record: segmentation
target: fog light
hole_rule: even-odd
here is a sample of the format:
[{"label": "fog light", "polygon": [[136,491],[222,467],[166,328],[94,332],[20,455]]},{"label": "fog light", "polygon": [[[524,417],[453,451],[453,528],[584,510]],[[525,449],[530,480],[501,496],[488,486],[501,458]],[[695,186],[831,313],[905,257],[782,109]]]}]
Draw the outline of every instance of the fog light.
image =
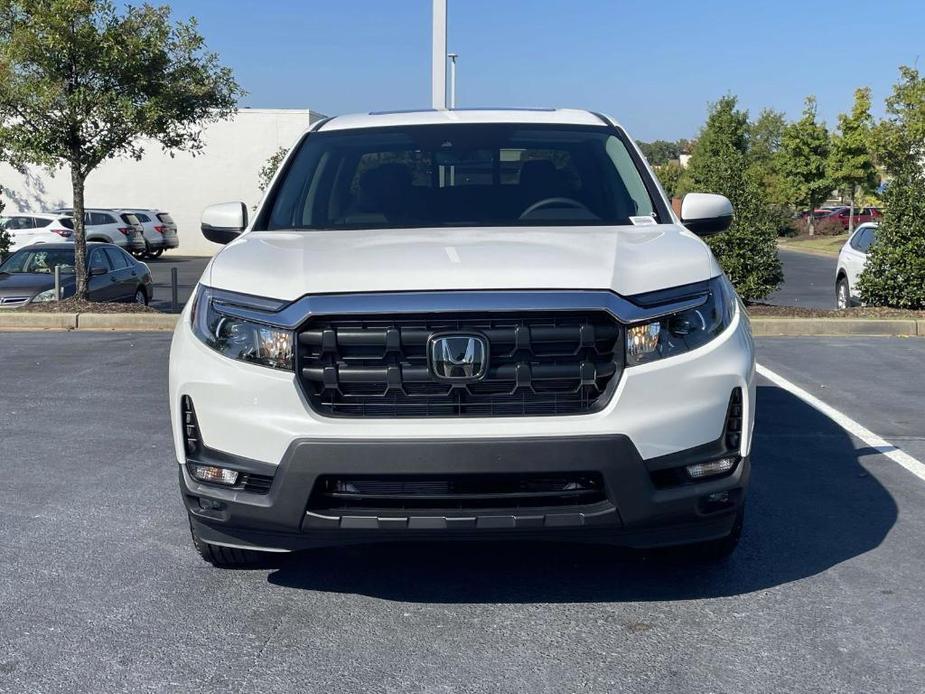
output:
[{"label": "fog light", "polygon": [[228,486],[232,486],[237,482],[239,475],[237,471],[225,468],[215,466],[203,465],[192,463],[190,467],[192,475],[196,480]]},{"label": "fog light", "polygon": [[208,511],[221,511],[225,509],[225,505],[223,502],[211,499],[200,497],[199,502],[200,509]]},{"label": "fog light", "polygon": [[686,466],[686,470],[689,476],[693,479],[700,479],[721,474],[726,473],[733,469],[737,461],[736,457],[729,457],[707,462]]}]

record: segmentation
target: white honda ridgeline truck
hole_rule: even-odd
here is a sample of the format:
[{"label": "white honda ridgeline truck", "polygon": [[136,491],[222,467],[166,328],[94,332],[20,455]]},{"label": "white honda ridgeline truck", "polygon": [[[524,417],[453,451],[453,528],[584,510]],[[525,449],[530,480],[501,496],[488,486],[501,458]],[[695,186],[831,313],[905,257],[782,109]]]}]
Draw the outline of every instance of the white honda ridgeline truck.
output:
[{"label": "white honda ridgeline truck", "polygon": [[613,543],[642,548],[697,543],[704,556],[719,557],[733,550],[741,532],[755,407],[753,342],[746,312],[701,236],[725,231],[733,217],[730,202],[720,195],[688,194],[677,217],[634,142],[607,116],[576,110],[531,109],[400,112],[335,117],[316,124],[296,143],[251,220],[245,203],[216,204],[202,214],[202,233],[226,247],[211,260],[175,331],[171,350],[169,395],[180,485],[197,550],[217,566],[247,565],[273,552],[347,543],[400,540],[533,538]]}]

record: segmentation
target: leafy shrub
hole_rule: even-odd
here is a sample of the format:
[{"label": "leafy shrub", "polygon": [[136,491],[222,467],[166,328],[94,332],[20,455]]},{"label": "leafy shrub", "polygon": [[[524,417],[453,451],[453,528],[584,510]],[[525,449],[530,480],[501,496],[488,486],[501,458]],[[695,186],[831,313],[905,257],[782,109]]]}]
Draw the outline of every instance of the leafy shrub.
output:
[{"label": "leafy shrub", "polygon": [[[814,226],[814,234],[818,236],[836,236],[846,232],[845,228],[840,220],[822,218],[816,220]],[[799,219],[794,222],[794,225],[797,230],[799,235],[807,235],[809,232],[809,224],[808,219]]]},{"label": "leafy shrub", "polygon": [[773,292],[783,282],[783,273],[777,253],[776,240],[780,221],[768,199],[764,181],[748,164],[747,112],[736,110],[736,97],[727,96],[712,106],[706,123],[699,136],[681,186],[684,192],[695,191],[722,194],[729,198],[734,207],[734,220],[729,230],[706,240],[742,299],[748,301],[762,298]]},{"label": "leafy shrub", "polygon": [[883,195],[885,210],[878,229],[876,242],[871,248],[867,264],[858,284],[862,299],[867,304],[912,309],[925,309],[925,169],[925,81],[915,68],[900,67],[900,79],[886,103],[888,117],[876,127],[878,158],[893,178]]},{"label": "leafy shrub", "polygon": [[866,267],[859,280],[859,288],[862,299],[866,304],[912,309],[925,309],[925,175],[919,162],[912,162],[902,171],[896,174],[885,196],[887,205],[877,231],[877,240],[871,248]]}]

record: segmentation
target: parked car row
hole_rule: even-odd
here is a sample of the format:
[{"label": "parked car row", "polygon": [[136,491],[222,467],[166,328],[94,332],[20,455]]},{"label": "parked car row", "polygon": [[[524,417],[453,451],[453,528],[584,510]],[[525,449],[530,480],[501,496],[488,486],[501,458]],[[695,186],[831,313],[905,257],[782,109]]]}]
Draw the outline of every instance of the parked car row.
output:
[{"label": "parked car row", "polygon": [[[812,216],[815,221],[838,221],[844,230],[848,230],[850,226],[851,210],[850,206],[834,206],[830,207],[824,207],[813,210]],[[882,216],[881,210],[876,207],[868,206],[855,208],[853,216],[854,227],[861,224],[879,221]],[[811,215],[808,211],[802,211],[799,216],[803,221]]]},{"label": "parked car row", "polygon": [[[168,212],[156,209],[135,208],[131,209],[87,208],[84,213],[85,234],[88,242],[110,243],[126,250],[137,258],[158,258],[165,250],[177,248],[179,244],[176,225]],[[58,208],[49,213],[24,212],[2,218],[0,224],[11,236],[11,252],[34,244],[47,243],[59,243],[63,240],[73,240],[73,208]]]},{"label": "parked car row", "polygon": [[[66,299],[75,294],[76,286],[74,243],[70,242],[38,243],[17,250],[0,264],[0,309],[20,307],[30,303],[41,303],[55,300],[55,267],[59,268],[60,288],[59,299]],[[109,243],[87,242],[87,266],[89,278],[89,298],[94,301],[115,302],[130,302],[147,305],[153,297],[153,278],[148,266],[134,258],[122,248]]]}]

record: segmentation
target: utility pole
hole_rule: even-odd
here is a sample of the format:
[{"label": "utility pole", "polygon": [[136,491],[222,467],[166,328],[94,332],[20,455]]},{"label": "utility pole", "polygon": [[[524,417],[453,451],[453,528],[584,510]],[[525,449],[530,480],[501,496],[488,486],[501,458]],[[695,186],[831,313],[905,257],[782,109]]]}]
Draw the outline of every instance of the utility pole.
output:
[{"label": "utility pole", "polygon": [[456,72],[458,53],[450,53],[446,56],[450,59],[450,78],[449,101],[449,109],[456,109]]},{"label": "utility pole", "polygon": [[447,106],[446,71],[447,49],[447,0],[433,0],[432,68],[432,105],[433,109],[445,110]]}]

